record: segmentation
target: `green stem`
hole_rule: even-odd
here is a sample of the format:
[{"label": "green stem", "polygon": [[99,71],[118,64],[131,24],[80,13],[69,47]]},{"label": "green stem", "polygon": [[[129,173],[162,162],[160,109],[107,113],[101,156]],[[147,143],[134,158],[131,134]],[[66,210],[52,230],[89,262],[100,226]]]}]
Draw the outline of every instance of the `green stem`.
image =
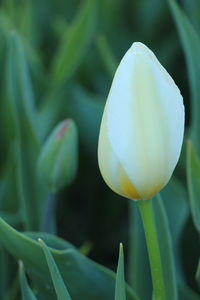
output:
[{"label": "green stem", "polygon": [[46,232],[54,234],[56,234],[56,226],[55,209],[56,204],[55,202],[56,198],[54,193],[49,192],[47,196],[46,200],[44,204],[42,220],[41,230],[42,232]]},{"label": "green stem", "polygon": [[153,209],[152,204],[152,200],[140,200],[142,201],[138,201],[139,208],[143,224],[146,240],[149,257],[150,263],[154,294],[155,298],[155,300],[166,300],[165,294],[164,275],[162,265],[160,252],[158,239],[157,234]]}]

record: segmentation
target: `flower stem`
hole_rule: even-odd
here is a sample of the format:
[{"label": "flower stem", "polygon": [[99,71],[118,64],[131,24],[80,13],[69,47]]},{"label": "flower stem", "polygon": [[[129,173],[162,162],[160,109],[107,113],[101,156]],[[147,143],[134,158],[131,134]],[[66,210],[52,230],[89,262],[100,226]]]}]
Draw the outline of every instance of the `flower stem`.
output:
[{"label": "flower stem", "polygon": [[50,192],[49,192],[47,196],[46,200],[44,204],[42,220],[41,231],[55,234],[56,232],[56,228],[55,211],[55,194]]},{"label": "flower stem", "polygon": [[161,257],[156,227],[153,208],[152,205],[152,200],[140,200],[142,201],[138,201],[139,208],[143,224],[146,240],[148,252],[150,263],[151,272],[153,285],[153,289],[155,300],[166,300],[165,294],[164,275],[162,266]]}]

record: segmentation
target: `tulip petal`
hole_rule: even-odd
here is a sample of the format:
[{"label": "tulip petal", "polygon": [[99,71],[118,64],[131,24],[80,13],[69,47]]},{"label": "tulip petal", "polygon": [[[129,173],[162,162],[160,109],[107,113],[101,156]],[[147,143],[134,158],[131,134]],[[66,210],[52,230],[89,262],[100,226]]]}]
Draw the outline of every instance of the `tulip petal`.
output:
[{"label": "tulip petal", "polygon": [[[164,187],[169,180],[178,160],[180,154],[184,130],[184,111],[183,100],[179,90],[173,80],[157,59],[151,50],[141,43],[134,43],[123,58],[116,72],[108,98],[104,113],[104,117],[102,121],[101,130],[105,130],[109,141],[109,156],[114,157],[122,166],[130,182],[142,199],[147,199],[153,196]],[[108,172],[110,161],[107,161],[105,168]],[[106,154],[104,154],[101,160],[105,159]],[[110,183],[108,178],[107,183]]]},{"label": "tulip petal", "polygon": [[[133,199],[141,199],[141,198],[133,185],[127,175],[125,171],[115,154],[112,150],[110,142],[108,138],[107,132],[107,128],[103,125],[101,128],[99,140],[98,155],[99,167],[103,176],[104,180],[113,191],[125,197]],[[104,114],[102,122],[103,124],[104,122],[103,120],[107,118],[107,116],[105,112]]]}]

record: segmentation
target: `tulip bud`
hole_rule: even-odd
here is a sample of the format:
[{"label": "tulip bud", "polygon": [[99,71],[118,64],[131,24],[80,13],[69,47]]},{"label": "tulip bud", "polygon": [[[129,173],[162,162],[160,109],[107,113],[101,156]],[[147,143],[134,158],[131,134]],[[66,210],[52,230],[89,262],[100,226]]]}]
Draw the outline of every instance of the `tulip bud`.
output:
[{"label": "tulip bud", "polygon": [[38,172],[40,177],[46,185],[49,190],[54,193],[58,191],[67,184],[69,184],[73,179],[75,175],[77,167],[77,129],[75,124],[73,120],[69,119],[65,120],[58,124],[48,138],[43,147],[38,161]]},{"label": "tulip bud", "polygon": [[178,88],[173,80],[164,68],[159,62],[151,50],[141,43],[136,42],[132,45],[123,58],[115,74],[105,107],[101,124],[98,149],[98,158],[100,170],[105,181],[112,190],[119,194],[128,198],[137,200],[142,199],[148,199],[152,197],[166,185],[170,178],[179,158],[183,140],[184,128],[184,107],[182,97]]}]

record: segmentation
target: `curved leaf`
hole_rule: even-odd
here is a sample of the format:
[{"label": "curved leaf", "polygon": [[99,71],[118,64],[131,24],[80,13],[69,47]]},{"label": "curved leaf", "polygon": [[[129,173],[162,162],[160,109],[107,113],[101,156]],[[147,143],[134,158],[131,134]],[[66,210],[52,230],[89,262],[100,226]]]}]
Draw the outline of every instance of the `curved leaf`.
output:
[{"label": "curved leaf", "polygon": [[176,272],[177,276],[178,284],[179,299],[184,300],[189,300],[187,299],[196,300],[200,297],[187,285],[185,274],[183,269],[181,257],[181,245],[183,234],[184,229],[189,216],[190,211],[189,210],[188,197],[185,186],[176,178],[173,176],[169,183],[161,192],[161,194],[168,218],[172,239],[173,245],[173,249],[174,257],[176,265]]},{"label": "curved leaf", "polygon": [[186,59],[189,74],[188,79],[190,83],[191,94],[191,98],[192,118],[191,117],[192,125],[192,138],[193,142],[198,154],[200,155],[200,138],[199,140],[200,132],[200,120],[199,116],[200,112],[200,101],[199,103],[200,95],[200,86],[199,82],[200,74],[200,62],[199,58],[200,48],[200,37],[190,22],[187,17],[176,2],[176,1],[172,0],[168,0],[169,5],[177,27],[181,40]]},{"label": "curved leaf", "polygon": [[59,48],[54,60],[52,70],[52,82],[57,85],[62,83],[68,79],[79,65],[84,56],[93,36],[95,27],[96,19],[96,7],[97,3],[96,0],[84,0],[77,17],[69,30],[67,29],[66,35],[63,38],[63,40],[61,40]]},{"label": "curved leaf", "polygon": [[200,260],[199,260],[196,274],[196,280],[197,280],[199,287],[200,285]]},{"label": "curved leaf", "polygon": [[190,204],[193,221],[196,228],[200,233],[200,162],[190,140],[187,143],[187,183],[188,187]]},{"label": "curved leaf", "polygon": [[19,273],[20,283],[22,295],[22,299],[25,300],[36,300],[36,298],[29,286],[25,275],[24,268],[22,261],[20,261],[19,264]]},{"label": "curved leaf", "polygon": [[19,198],[21,201],[22,216],[26,229],[33,230],[33,229],[38,230],[40,221],[41,204],[39,191],[40,191],[35,168],[37,156],[40,146],[39,139],[37,135],[37,115],[36,113],[32,88],[23,46],[21,39],[17,33],[13,33],[10,37],[8,50],[6,81],[8,106],[10,106],[10,113],[9,117],[14,122],[15,134],[14,146],[15,150],[13,153],[16,165],[15,172],[15,179],[17,183],[18,193]]},{"label": "curved leaf", "polygon": [[115,295],[115,300],[126,300],[125,284],[124,273],[124,261],[123,246],[124,245],[120,244],[119,255],[118,261],[117,274],[116,278]]},{"label": "curved leaf", "polygon": [[58,300],[70,300],[71,298],[67,289],[64,283],[61,275],[59,271],[52,255],[45,243],[40,239],[38,239],[38,241],[41,245],[44,252],[49,269],[54,286]]},{"label": "curved leaf", "polygon": [[152,201],[153,205],[154,213],[155,217],[157,232],[159,240],[159,244],[164,275],[165,285],[167,287],[166,292],[167,299],[178,299],[177,286],[177,280],[175,270],[175,262],[173,254],[173,250],[170,230],[169,229],[169,225],[165,210],[163,203],[163,201],[160,196],[158,196]]},{"label": "curved leaf", "polygon": [[[50,250],[66,286],[73,300],[77,300],[82,299],[83,295],[86,300],[99,300],[103,299],[108,300],[114,298],[115,282],[115,274],[111,271],[87,258],[80,253],[76,248],[69,243],[63,240],[49,234],[39,233],[32,233],[22,234],[15,230],[0,218],[0,239],[4,247],[14,256],[18,259],[22,259],[30,277],[34,284],[38,289],[40,295],[45,299],[54,300],[56,296],[52,285],[52,281],[47,266],[43,251],[41,247],[37,242],[38,238],[43,239],[48,246],[53,247]],[[129,286],[127,286],[127,299],[132,300],[138,299]]]},{"label": "curved leaf", "polygon": [[114,74],[117,68],[117,60],[111,50],[109,46],[106,37],[103,35],[99,35],[97,39],[97,47],[98,49],[102,60],[111,78],[112,80],[114,75]]}]

